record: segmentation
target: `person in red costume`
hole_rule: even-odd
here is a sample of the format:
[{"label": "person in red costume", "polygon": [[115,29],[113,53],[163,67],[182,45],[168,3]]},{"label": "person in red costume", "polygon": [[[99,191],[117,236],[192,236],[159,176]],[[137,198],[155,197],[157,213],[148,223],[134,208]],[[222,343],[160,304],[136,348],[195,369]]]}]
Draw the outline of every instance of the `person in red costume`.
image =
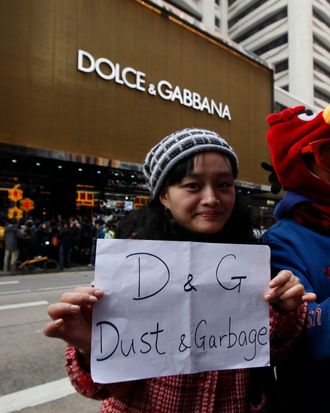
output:
[{"label": "person in red costume", "polygon": [[[132,213],[119,227],[116,233],[116,237],[155,240],[225,243],[251,243],[253,231],[244,206],[239,201],[235,188],[235,181],[238,171],[238,159],[232,147],[215,132],[196,128],[190,128],[175,132],[163,139],[148,152],[144,164],[144,173],[151,191],[151,201],[147,206]],[[239,369],[188,374],[108,384],[94,383],[90,375],[89,362],[91,347],[91,312],[94,304],[102,299],[102,291],[92,287],[82,287],[63,294],[59,303],[51,304],[48,311],[52,321],[45,326],[44,332],[47,336],[61,338],[67,342],[66,365],[69,376],[74,387],[85,396],[103,400],[101,413],[127,412],[142,413],[211,413],[216,412],[229,413],[268,412],[281,413],[274,399],[267,396],[264,391],[264,382],[258,381],[255,372],[260,369]],[[307,302],[315,299],[315,294],[307,294],[296,276],[291,271],[282,271],[271,280],[264,297],[270,304],[270,337],[272,357],[279,356],[300,335],[306,321]],[[262,368],[263,373],[269,372],[271,368]],[[181,315],[173,313],[173,320]]]},{"label": "person in red costume", "polygon": [[317,293],[317,302],[310,303],[307,329],[297,342],[294,349],[288,358],[277,367],[277,375],[281,390],[290,412],[308,413],[312,412],[325,413],[329,412],[330,366],[330,105],[323,111],[316,113],[301,106],[290,108],[268,116],[269,129],[267,135],[267,139],[270,150],[273,168],[281,185],[286,192],[282,200],[275,209],[276,222],[264,235],[262,240],[271,247],[272,271],[275,275],[280,267],[292,271],[300,280],[307,291]]}]

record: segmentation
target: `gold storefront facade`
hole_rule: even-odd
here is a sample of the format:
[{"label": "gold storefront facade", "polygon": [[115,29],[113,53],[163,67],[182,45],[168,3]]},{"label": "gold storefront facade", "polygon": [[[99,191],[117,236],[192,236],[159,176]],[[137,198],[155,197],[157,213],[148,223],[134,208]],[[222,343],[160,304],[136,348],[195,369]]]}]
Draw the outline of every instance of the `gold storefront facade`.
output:
[{"label": "gold storefront facade", "polygon": [[[0,175],[2,194],[15,185],[21,185],[36,205],[36,211],[48,215],[79,207],[100,206],[110,209],[115,206],[114,202],[147,195],[140,168],[147,150],[161,138],[175,130],[192,126],[212,129],[224,136],[237,151],[240,161],[240,179],[243,188],[252,190],[267,184],[266,175],[259,165],[263,161],[270,161],[265,139],[266,129],[265,117],[273,110],[273,73],[271,69],[235,48],[146,1],[128,0],[25,0],[3,0],[0,5],[0,50],[3,63],[0,67]],[[133,203],[126,203],[127,211]],[[16,153],[16,163],[12,162]]]}]

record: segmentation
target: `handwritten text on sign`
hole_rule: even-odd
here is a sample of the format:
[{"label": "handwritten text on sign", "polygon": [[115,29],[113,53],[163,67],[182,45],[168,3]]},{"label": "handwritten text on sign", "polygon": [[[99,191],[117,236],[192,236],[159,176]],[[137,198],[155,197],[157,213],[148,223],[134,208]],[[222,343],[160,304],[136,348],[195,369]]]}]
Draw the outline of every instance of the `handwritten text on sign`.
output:
[{"label": "handwritten text on sign", "polygon": [[262,299],[270,278],[270,252],[267,246],[198,243],[192,242],[125,240],[98,240],[95,274],[95,286],[104,290],[105,294],[93,311],[92,340],[92,375],[94,382],[107,383],[178,374],[185,374],[213,370],[255,367],[269,365],[269,315],[268,304]]}]

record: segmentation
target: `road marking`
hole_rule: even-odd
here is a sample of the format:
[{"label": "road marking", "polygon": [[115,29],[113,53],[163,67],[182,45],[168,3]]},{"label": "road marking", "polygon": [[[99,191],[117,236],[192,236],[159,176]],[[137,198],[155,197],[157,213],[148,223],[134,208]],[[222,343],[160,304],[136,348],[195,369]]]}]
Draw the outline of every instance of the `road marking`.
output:
[{"label": "road marking", "polygon": [[16,290],[5,292],[0,292],[0,295],[7,295],[16,294],[25,293],[32,292],[32,290],[30,289],[26,290]]},{"label": "road marking", "polygon": [[18,309],[19,308],[31,307],[44,305],[48,305],[50,303],[47,301],[36,301],[34,302],[19,303],[17,304],[4,305],[0,306],[0,310]]},{"label": "road marking", "polygon": [[36,290],[40,292],[44,291],[61,290],[70,289],[79,287],[84,286],[89,286],[89,284],[77,284],[75,285],[60,286],[48,287],[39,288]]},{"label": "road marking", "polygon": [[17,281],[6,281],[0,282],[0,285],[6,285],[13,284],[17,284],[20,282],[16,280]]},{"label": "road marking", "polygon": [[19,411],[25,408],[34,406],[45,403],[65,397],[76,392],[68,378],[64,378],[51,382],[26,389],[5,395],[0,397],[0,413],[10,413]]},{"label": "road marking", "polygon": [[74,288],[84,286],[90,286],[90,284],[74,284],[76,285],[61,286],[51,287],[39,288],[35,290],[30,289],[24,290],[16,290],[4,292],[0,292],[0,296],[7,295],[19,294],[23,293],[38,292],[44,292],[62,290],[72,289]]}]

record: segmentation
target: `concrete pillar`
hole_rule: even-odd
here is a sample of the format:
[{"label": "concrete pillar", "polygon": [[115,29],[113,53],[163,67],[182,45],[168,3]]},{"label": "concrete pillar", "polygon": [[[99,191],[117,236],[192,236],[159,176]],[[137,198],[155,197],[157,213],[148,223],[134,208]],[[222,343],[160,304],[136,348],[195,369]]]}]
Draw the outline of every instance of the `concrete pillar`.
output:
[{"label": "concrete pillar", "polygon": [[227,36],[228,34],[228,0],[220,0],[220,27],[221,33]]},{"label": "concrete pillar", "polygon": [[289,24],[288,31],[289,63],[289,92],[312,105],[314,100],[313,79],[313,41],[312,18],[312,4],[313,0],[288,0],[288,20]]},{"label": "concrete pillar", "polygon": [[215,15],[214,1],[208,0],[202,0],[201,3],[201,13],[203,17],[203,24],[207,27],[213,29],[214,29],[215,25],[214,23]]}]

